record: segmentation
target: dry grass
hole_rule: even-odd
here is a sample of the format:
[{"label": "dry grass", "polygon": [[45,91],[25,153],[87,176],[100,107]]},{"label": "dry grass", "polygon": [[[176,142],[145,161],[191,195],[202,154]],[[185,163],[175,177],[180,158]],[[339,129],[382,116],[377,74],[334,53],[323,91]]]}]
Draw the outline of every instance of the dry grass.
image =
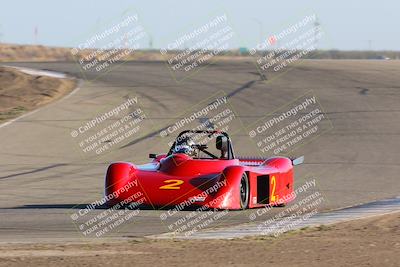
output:
[{"label": "dry grass", "polygon": [[0,67],[0,123],[18,116],[25,112],[30,111],[58,99],[72,91],[76,85],[76,81],[71,79],[61,79],[44,76],[35,76],[23,73],[13,68],[4,67]]}]

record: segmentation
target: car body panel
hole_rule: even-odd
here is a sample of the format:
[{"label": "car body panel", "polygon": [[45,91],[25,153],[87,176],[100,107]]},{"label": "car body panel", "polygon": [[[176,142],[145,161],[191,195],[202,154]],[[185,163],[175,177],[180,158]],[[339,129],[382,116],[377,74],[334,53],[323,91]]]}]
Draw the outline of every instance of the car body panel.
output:
[{"label": "car body panel", "polygon": [[185,154],[174,154],[168,156],[164,154],[157,156],[150,164],[136,165],[126,162],[117,162],[110,165],[107,171],[106,177],[105,194],[115,196],[108,202],[114,204],[129,199],[134,195],[143,195],[143,204],[158,208],[177,206],[181,208],[186,208],[190,206],[205,206],[209,208],[226,209],[243,209],[240,205],[240,182],[243,174],[246,173],[249,180],[250,187],[248,208],[264,207],[266,205],[281,205],[293,200],[293,165],[290,159],[283,157],[274,157],[266,160],[258,159],[194,159]]}]

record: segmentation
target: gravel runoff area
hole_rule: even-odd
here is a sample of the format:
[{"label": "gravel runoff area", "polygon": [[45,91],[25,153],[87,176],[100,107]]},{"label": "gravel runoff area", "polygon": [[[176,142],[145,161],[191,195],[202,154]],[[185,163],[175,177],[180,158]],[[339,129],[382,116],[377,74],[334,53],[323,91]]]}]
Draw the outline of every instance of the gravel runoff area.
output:
[{"label": "gravel runoff area", "polygon": [[193,240],[187,241],[167,240],[130,239],[122,241],[82,243],[32,244],[0,244],[0,266],[101,266],[155,266],[161,264],[165,266],[267,266],[398,266],[400,259],[400,223],[400,212],[385,215],[331,225],[303,229],[286,233],[276,237],[263,237],[229,240]]}]

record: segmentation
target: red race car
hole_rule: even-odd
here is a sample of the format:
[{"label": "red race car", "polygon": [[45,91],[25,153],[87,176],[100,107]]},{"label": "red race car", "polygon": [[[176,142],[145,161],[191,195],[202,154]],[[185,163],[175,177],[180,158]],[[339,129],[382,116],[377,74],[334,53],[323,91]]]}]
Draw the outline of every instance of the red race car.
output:
[{"label": "red race car", "polygon": [[[207,208],[226,209],[230,210],[263,207],[268,204],[279,206],[284,205],[294,199],[294,193],[293,166],[302,163],[304,158],[291,159],[284,157],[272,157],[267,159],[255,158],[235,158],[232,143],[227,133],[219,131],[196,131],[188,130],[180,133],[172,145],[167,154],[150,154],[151,162],[143,165],[135,165],[131,163],[123,162],[112,163],[108,168],[106,175],[105,188],[105,198],[109,205],[141,204],[159,208],[175,206],[179,210],[194,206],[202,206]],[[207,145],[212,143],[212,147]]]}]

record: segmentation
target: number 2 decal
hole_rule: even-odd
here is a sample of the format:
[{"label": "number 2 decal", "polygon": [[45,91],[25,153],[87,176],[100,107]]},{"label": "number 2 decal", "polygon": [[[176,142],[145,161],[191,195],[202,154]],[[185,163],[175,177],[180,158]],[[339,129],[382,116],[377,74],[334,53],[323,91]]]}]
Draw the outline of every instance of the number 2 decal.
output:
[{"label": "number 2 decal", "polygon": [[158,188],[161,189],[165,189],[169,190],[173,189],[177,190],[175,189],[180,189],[180,185],[184,183],[185,182],[181,180],[172,179],[168,180],[164,180],[165,185],[164,185]]},{"label": "number 2 decal", "polygon": [[275,176],[272,176],[271,181],[271,188],[272,186],[271,193],[271,200],[272,202],[276,201],[278,196],[276,194],[275,196],[276,186],[276,180]]}]

